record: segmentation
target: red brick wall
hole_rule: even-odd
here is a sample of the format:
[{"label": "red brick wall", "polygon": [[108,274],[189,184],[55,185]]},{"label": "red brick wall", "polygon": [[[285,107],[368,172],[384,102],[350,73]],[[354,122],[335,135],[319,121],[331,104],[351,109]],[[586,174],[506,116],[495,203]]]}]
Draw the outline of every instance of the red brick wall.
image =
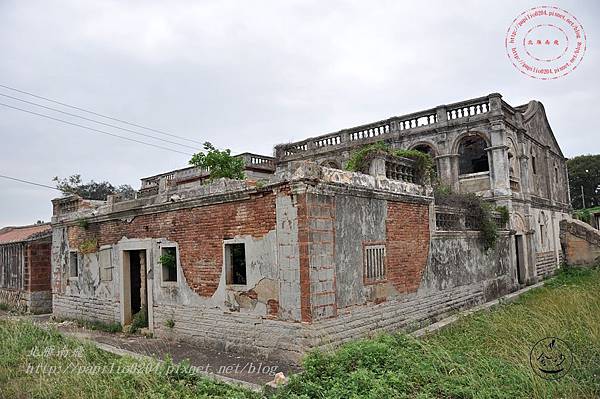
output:
[{"label": "red brick wall", "polygon": [[214,293],[218,285],[222,267],[223,240],[240,235],[250,235],[257,238],[262,237],[275,228],[276,222],[275,202],[276,194],[271,192],[254,195],[248,200],[203,206],[194,208],[137,216],[131,222],[116,220],[90,224],[87,230],[77,226],[68,227],[69,247],[77,247],[86,240],[97,240],[99,245],[113,245],[124,237],[131,238],[164,238],[178,243],[182,268],[187,281],[191,288],[201,296],[209,297]]},{"label": "red brick wall", "polygon": [[387,268],[388,279],[394,285],[396,289],[403,293],[415,292],[419,287],[422,275],[427,263],[430,237],[429,224],[429,204],[413,204],[388,201],[386,226],[387,246]]},{"label": "red brick wall", "polygon": [[302,321],[309,322],[311,321],[310,286],[310,268],[309,245],[309,233],[308,216],[306,200],[306,194],[297,194],[297,201],[298,234],[299,256],[300,277],[301,311],[301,315]]},{"label": "red brick wall", "polygon": [[35,241],[26,245],[26,275],[24,280],[27,286],[25,288],[32,292],[41,291],[47,291],[51,289],[51,242]]}]

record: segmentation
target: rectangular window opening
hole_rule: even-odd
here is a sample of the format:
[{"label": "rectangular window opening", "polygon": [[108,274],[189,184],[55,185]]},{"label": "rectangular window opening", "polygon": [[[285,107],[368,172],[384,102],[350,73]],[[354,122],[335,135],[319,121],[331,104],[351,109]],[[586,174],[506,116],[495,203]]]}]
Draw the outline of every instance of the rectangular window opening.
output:
[{"label": "rectangular window opening", "polygon": [[112,248],[106,248],[100,250],[99,260],[100,266],[100,281],[112,281],[112,268],[113,270],[112,261]]},{"label": "rectangular window opening", "polygon": [[177,247],[161,247],[161,256],[159,260],[161,264],[162,270],[162,282],[177,282]]},{"label": "rectangular window opening", "polygon": [[69,277],[78,277],[78,271],[79,273],[78,266],[78,252],[72,250],[69,254]]},{"label": "rectangular window opening", "polygon": [[225,244],[225,257],[227,276],[227,284],[234,285],[246,285],[247,281],[246,270],[246,265],[245,244],[241,243],[236,243],[232,244]]},{"label": "rectangular window opening", "polygon": [[386,271],[385,258],[386,256],[385,245],[366,245],[364,248],[364,277],[366,282],[370,283],[382,281],[386,280]]}]

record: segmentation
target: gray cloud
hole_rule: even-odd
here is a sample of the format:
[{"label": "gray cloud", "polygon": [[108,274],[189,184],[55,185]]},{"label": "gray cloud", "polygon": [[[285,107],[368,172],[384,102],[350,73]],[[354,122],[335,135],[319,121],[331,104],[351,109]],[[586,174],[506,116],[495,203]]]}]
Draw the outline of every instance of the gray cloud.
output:
[{"label": "gray cloud", "polygon": [[[453,3],[438,1],[413,2],[383,1],[207,2],[39,1],[3,1],[0,5],[0,84],[5,84],[201,141],[208,140],[223,148],[271,154],[273,145],[497,91],[514,106],[536,98],[543,102],[558,140],[566,156],[600,152],[593,125],[599,85],[597,48],[592,38],[599,36],[599,3],[566,1],[556,4],[577,16],[586,30],[589,47],[580,68],[565,78],[548,82],[527,78],[514,69],[504,53],[504,34],[514,17],[535,3],[518,1],[494,2],[466,1]],[[187,165],[188,157],[104,136],[0,107],[1,173],[51,185],[51,177],[81,173],[85,178],[138,186],[138,178]],[[53,191],[0,180],[0,225],[29,223],[51,217],[50,199],[57,195]]]}]

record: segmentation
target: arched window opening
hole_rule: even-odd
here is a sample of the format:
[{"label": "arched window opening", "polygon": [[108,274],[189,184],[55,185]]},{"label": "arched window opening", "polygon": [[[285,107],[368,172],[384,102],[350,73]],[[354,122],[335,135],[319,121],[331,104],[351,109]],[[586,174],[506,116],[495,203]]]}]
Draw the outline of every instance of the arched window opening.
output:
[{"label": "arched window opening", "polygon": [[426,144],[419,144],[413,148],[414,150],[427,154],[432,158],[433,162],[433,169],[436,176],[438,171],[437,167],[437,163],[435,159],[435,153],[432,147]]},{"label": "arched window opening", "polygon": [[488,155],[485,149],[487,146],[485,140],[478,136],[473,136],[471,137],[467,137],[462,140],[459,146],[459,166],[460,174],[468,174],[489,171]]},{"label": "arched window opening", "polygon": [[434,152],[431,146],[425,144],[422,144],[415,146],[414,149],[415,150],[425,153],[429,155],[433,158],[435,156],[434,153]]},{"label": "arched window opening", "polygon": [[328,168],[341,169],[339,165],[336,161],[332,160],[327,160],[322,163],[321,166],[328,167]]}]

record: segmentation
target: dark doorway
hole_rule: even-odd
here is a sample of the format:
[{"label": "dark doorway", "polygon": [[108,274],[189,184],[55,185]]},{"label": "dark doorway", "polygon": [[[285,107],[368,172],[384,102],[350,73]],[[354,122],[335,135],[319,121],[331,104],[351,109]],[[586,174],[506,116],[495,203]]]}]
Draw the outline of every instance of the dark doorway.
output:
[{"label": "dark doorway", "polygon": [[140,253],[142,251],[130,251],[130,260],[131,294],[131,302],[132,314],[136,314],[141,310],[142,302],[141,298],[142,286],[141,270]]},{"label": "dark doorway", "polygon": [[123,294],[124,298],[124,315],[123,320],[124,324],[132,323],[136,328],[147,327],[148,323],[148,304],[146,258],[146,250],[131,250],[129,251],[124,251],[124,277],[125,281]]},{"label": "dark doorway", "polygon": [[523,235],[515,235],[515,248],[516,256],[517,276],[519,284],[525,284],[524,274],[525,274],[524,268],[523,245]]},{"label": "dark doorway", "polygon": [[247,283],[246,274],[246,267],[245,244],[241,243],[225,244],[227,275],[227,284],[244,285]]}]

